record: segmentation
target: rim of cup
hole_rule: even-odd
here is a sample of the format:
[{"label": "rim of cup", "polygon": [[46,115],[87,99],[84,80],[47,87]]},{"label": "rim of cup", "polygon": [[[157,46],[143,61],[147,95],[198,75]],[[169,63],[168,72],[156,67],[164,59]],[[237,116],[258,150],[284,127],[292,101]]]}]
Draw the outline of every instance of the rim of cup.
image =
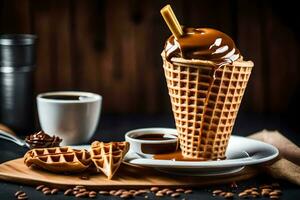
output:
[{"label": "rim of cup", "polygon": [[[47,102],[60,103],[84,103],[93,102],[97,101],[102,100],[102,96],[98,94],[89,92],[77,91],[55,91],[51,92],[47,92],[43,93],[37,95],[36,99],[39,101]],[[89,98],[83,98],[79,100],[72,100],[54,99],[44,98],[42,97],[47,96],[50,95],[73,95],[91,97]]]},{"label": "rim of cup", "polygon": [[[170,128],[166,128],[154,127],[152,128],[147,128],[135,129],[130,131],[125,134],[125,140],[128,141],[132,141],[140,143],[153,144],[157,144],[172,143],[177,142],[178,138],[177,139],[178,134],[176,129]],[[133,136],[138,136],[143,135],[145,134],[161,134],[175,136],[174,139],[166,140],[148,140],[138,139]]]}]

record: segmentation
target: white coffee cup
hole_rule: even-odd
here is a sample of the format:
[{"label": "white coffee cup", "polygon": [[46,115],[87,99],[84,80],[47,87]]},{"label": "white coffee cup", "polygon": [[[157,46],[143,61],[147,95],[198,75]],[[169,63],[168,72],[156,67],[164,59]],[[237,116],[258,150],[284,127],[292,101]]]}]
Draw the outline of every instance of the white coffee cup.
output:
[{"label": "white coffee cup", "polygon": [[92,93],[87,92],[69,91],[60,91],[58,92],[51,92],[39,94],[37,97],[37,104],[39,120],[41,127],[43,131],[50,135],[56,135],[63,138],[62,145],[68,145],[84,143],[90,139],[94,133],[97,127],[101,110],[102,98],[100,95]]}]

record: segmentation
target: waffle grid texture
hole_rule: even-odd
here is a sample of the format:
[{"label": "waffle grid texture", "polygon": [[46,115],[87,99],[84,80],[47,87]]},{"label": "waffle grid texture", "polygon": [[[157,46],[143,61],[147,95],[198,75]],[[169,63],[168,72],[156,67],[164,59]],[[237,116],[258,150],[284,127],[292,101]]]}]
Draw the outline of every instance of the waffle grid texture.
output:
[{"label": "waffle grid texture", "polygon": [[[188,63],[176,62],[169,62],[164,59],[163,65],[173,112],[179,137],[180,146],[182,153],[185,157],[209,160],[224,159],[226,150],[228,143],[245,89],[253,66],[252,62],[248,63],[244,61],[242,66],[235,64],[221,66],[216,72],[211,65],[203,63],[199,65],[199,63],[193,64],[190,59]],[[212,79],[213,75],[215,75],[215,79]]]},{"label": "waffle grid texture", "polygon": [[113,176],[116,172],[121,164],[126,153],[128,152],[129,148],[129,143],[125,142],[115,142],[105,143],[97,141],[94,141],[91,146],[91,157],[93,162],[97,169],[103,172],[108,178],[108,179],[112,179]]},{"label": "waffle grid texture", "polygon": [[90,153],[85,150],[75,150],[70,147],[56,147],[52,148],[43,148],[33,149],[27,152],[24,156],[24,162],[29,168],[32,164],[46,170],[58,173],[69,172],[80,172],[86,170],[90,166],[91,162]]}]

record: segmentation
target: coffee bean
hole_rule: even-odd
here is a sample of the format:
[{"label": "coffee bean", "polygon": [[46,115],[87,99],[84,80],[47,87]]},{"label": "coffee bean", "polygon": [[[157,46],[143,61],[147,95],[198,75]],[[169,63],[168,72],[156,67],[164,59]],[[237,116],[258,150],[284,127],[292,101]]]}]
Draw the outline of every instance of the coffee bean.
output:
[{"label": "coffee bean", "polygon": [[127,196],[133,197],[134,195],[134,193],[131,193],[127,191],[125,191],[121,194],[124,195],[129,195]]},{"label": "coffee bean", "polygon": [[119,197],[125,199],[127,198],[130,198],[130,195],[126,194],[123,194]]},{"label": "coffee bean", "polygon": [[28,198],[28,196],[26,195],[24,196],[20,195],[22,196],[17,196],[17,199],[20,200],[27,200]]},{"label": "coffee bean", "polygon": [[174,193],[174,191],[170,190],[169,190],[165,192],[167,193],[165,194],[170,195]]},{"label": "coffee bean", "polygon": [[20,194],[19,193],[18,197],[24,197],[28,195],[24,192]]},{"label": "coffee bean", "polygon": [[174,191],[178,192],[184,192],[184,189],[180,188],[179,188]]},{"label": "coffee bean", "polygon": [[99,191],[98,193],[102,195],[108,195],[110,193],[107,191]]},{"label": "coffee bean", "polygon": [[82,193],[78,193],[74,196],[78,198],[79,197],[86,197],[86,193],[84,192]]},{"label": "coffee bean", "polygon": [[157,187],[151,187],[150,190],[152,192],[156,192],[160,189]]},{"label": "coffee bean", "polygon": [[127,192],[131,193],[135,193],[137,191],[135,190],[130,190]]},{"label": "coffee bean", "polygon": [[88,194],[89,198],[95,198],[96,197],[96,193],[94,194],[95,193],[90,193]]},{"label": "coffee bean", "polygon": [[263,196],[269,196],[269,191],[262,191],[261,194]]},{"label": "coffee bean", "polygon": [[279,195],[283,194],[282,193],[282,191],[278,189],[272,191],[276,193]]},{"label": "coffee bean", "polygon": [[164,194],[166,193],[162,191],[164,190],[159,190],[155,193],[160,193]]},{"label": "coffee bean", "polygon": [[77,195],[79,192],[80,191],[73,191],[73,195]]},{"label": "coffee bean", "polygon": [[268,197],[271,199],[279,199],[279,196],[274,195],[272,196]]},{"label": "coffee bean", "polygon": [[258,188],[254,187],[250,188],[252,191],[258,191]]},{"label": "coffee bean", "polygon": [[180,193],[178,192],[171,194],[171,197],[179,197],[180,195]]},{"label": "coffee bean", "polygon": [[96,191],[90,191],[89,194],[97,195],[95,194],[97,194]]},{"label": "coffee bean", "polygon": [[262,191],[269,192],[273,191],[270,189],[262,189]]},{"label": "coffee bean", "polygon": [[231,192],[227,192],[224,197],[227,199],[229,199],[233,198],[233,193]]},{"label": "coffee bean", "polygon": [[238,194],[239,197],[243,197],[247,196],[247,193],[243,192],[242,192]]},{"label": "coffee bean", "polygon": [[50,192],[50,188],[46,187],[45,186],[42,190],[42,192],[48,191],[49,190]]},{"label": "coffee bean", "polygon": [[147,193],[146,191],[135,191],[137,192],[133,193],[133,196],[137,196]]},{"label": "coffee bean", "polygon": [[162,193],[166,193],[169,189],[170,190],[169,188],[164,188],[165,189],[161,190]]},{"label": "coffee bean", "polygon": [[25,192],[21,191],[17,191],[15,194],[16,197],[19,196],[19,195],[24,193],[25,195]]},{"label": "coffee bean", "polygon": [[116,191],[114,195],[116,196],[120,196],[122,193],[123,192],[119,190],[117,191]]},{"label": "coffee bean", "polygon": [[73,191],[72,189],[69,189],[65,190],[64,194],[65,196],[70,195],[74,192]]},{"label": "coffee bean", "polygon": [[214,195],[218,195],[223,192],[222,191],[222,190],[215,190],[211,193]]},{"label": "coffee bean", "polygon": [[79,190],[80,193],[88,191],[84,188],[82,188],[80,189]]},{"label": "coffee bean", "polygon": [[278,190],[274,191],[276,190],[273,191],[268,194],[271,196],[279,196],[281,193],[281,191],[279,192],[276,191]]},{"label": "coffee bean", "polygon": [[190,194],[194,191],[190,190],[185,190],[184,193],[186,194]]},{"label": "coffee bean", "polygon": [[51,190],[51,194],[53,195],[58,193],[59,189],[55,188]]},{"label": "coffee bean", "polygon": [[158,192],[154,195],[158,197],[163,197],[164,195],[164,193],[163,193],[159,191],[160,192]]},{"label": "coffee bean", "polygon": [[225,192],[222,192],[218,195],[220,196],[224,196],[228,193]]},{"label": "coffee bean", "polygon": [[38,191],[44,188],[46,186],[44,185],[40,185],[36,187],[37,192]]},{"label": "coffee bean", "polygon": [[252,190],[251,195],[254,195],[259,196],[259,193],[257,191],[253,191]]},{"label": "coffee bean", "polygon": [[49,190],[46,190],[42,192],[44,193],[42,194],[47,195],[51,194],[50,188]]},{"label": "coffee bean", "polygon": [[109,193],[110,195],[114,195],[116,192],[116,190],[111,190]]}]

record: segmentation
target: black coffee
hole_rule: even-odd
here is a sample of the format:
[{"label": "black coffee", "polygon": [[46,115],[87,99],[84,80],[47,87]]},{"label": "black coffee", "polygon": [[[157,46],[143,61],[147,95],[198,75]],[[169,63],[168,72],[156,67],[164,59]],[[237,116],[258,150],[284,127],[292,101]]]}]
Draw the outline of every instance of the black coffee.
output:
[{"label": "black coffee", "polygon": [[88,98],[88,96],[74,95],[46,95],[41,97],[47,99],[62,100],[81,100],[85,98]]},{"label": "black coffee", "polygon": [[171,138],[173,137],[169,137],[164,134],[146,134],[142,135],[135,137],[136,139],[149,140],[168,140],[175,139],[175,137]]}]

